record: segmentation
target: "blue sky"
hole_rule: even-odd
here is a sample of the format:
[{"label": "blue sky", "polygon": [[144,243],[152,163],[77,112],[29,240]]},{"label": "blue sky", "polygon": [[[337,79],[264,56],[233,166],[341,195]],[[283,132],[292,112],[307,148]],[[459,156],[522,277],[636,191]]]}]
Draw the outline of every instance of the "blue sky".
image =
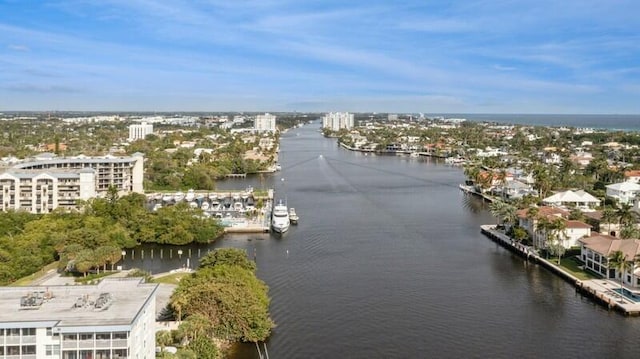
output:
[{"label": "blue sky", "polygon": [[640,114],[640,0],[519,0],[424,1],[242,0],[0,0],[0,110],[221,111],[354,111],[447,113],[605,113]]}]

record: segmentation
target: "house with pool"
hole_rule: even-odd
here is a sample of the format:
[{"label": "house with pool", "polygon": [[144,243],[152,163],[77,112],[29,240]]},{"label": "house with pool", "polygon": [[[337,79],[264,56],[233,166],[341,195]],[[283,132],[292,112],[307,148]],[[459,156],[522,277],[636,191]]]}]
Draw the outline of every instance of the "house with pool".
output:
[{"label": "house with pool", "polygon": [[636,288],[640,287],[640,266],[636,265],[623,273],[618,273],[617,269],[609,268],[608,263],[608,259],[611,254],[620,250],[631,263],[640,253],[640,239],[621,239],[608,235],[599,233],[579,240],[581,247],[580,258],[584,264],[585,268],[600,275],[604,278],[620,280],[622,276],[622,281],[625,285]]}]

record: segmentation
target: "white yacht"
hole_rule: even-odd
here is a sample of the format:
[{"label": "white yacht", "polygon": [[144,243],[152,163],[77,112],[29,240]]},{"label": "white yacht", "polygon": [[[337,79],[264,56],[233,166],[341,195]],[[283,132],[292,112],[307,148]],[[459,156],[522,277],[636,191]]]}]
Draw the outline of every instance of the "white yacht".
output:
[{"label": "white yacht", "polygon": [[282,233],[286,232],[289,228],[290,224],[289,213],[286,204],[281,200],[273,207],[272,216],[272,222],[271,224],[274,232],[278,233]]}]

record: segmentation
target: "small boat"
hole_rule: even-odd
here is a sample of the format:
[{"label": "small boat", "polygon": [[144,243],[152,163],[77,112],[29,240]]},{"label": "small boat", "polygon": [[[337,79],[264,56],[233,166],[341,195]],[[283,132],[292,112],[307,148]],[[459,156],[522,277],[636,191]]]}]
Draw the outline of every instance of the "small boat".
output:
[{"label": "small boat", "polygon": [[170,202],[174,200],[174,196],[169,194],[165,194],[162,198],[162,201],[166,202]]},{"label": "small boat", "polygon": [[233,209],[236,211],[244,211],[244,207],[242,202],[236,201],[233,205]]},{"label": "small boat", "polygon": [[289,213],[286,205],[281,199],[274,207],[272,213],[272,221],[271,225],[275,233],[282,233],[286,232],[289,228],[290,224]]},{"label": "small boat", "polygon": [[209,209],[210,205],[209,202],[205,202],[207,201],[203,202],[202,201],[201,208],[201,209],[205,211]]},{"label": "small boat", "polygon": [[193,201],[191,202],[189,202],[189,206],[194,209],[198,207],[198,206],[197,202]]},{"label": "small boat", "polygon": [[193,201],[195,198],[195,191],[193,189],[189,189],[185,197],[185,200],[189,202]]},{"label": "small boat", "polygon": [[295,210],[295,208],[291,207],[288,211],[289,215],[290,223],[296,225],[297,225],[299,218]]},{"label": "small boat", "polygon": [[179,191],[175,193],[174,198],[176,202],[179,202],[184,199],[184,193],[180,191]]}]

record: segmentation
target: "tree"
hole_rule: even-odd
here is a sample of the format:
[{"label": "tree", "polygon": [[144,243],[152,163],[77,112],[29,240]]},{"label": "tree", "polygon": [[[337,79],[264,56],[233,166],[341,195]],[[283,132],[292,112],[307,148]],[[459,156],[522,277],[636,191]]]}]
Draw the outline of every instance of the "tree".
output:
[{"label": "tree", "polygon": [[549,250],[551,254],[557,256],[558,265],[560,264],[562,256],[563,256],[566,250],[564,243],[567,237],[565,232],[566,228],[566,221],[561,218],[555,218],[554,220],[548,221],[546,234],[547,236],[546,241],[546,245]]},{"label": "tree", "polygon": [[624,289],[623,286],[624,280],[624,276],[629,268],[631,268],[631,265],[626,256],[622,251],[618,250],[610,254],[608,258],[608,264],[609,268],[615,269],[617,274],[620,276],[620,301],[623,302],[623,298],[622,294]]},{"label": "tree", "polygon": [[233,248],[219,248],[205,255],[200,261],[200,268],[213,267],[219,265],[225,265],[238,266],[255,273],[256,268],[255,263],[249,260],[245,250]]},{"label": "tree", "polygon": [[608,227],[608,232],[606,233],[611,233],[611,223],[617,218],[616,211],[610,207],[606,207],[602,212],[601,223],[603,222],[607,223]]}]

